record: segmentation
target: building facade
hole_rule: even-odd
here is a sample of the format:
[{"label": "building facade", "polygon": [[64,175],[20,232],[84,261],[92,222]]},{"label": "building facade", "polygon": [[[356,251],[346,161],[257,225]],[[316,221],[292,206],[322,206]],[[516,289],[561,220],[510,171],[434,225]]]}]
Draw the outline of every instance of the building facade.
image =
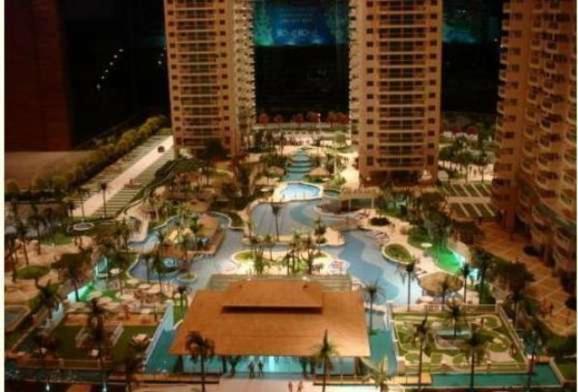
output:
[{"label": "building facade", "polygon": [[504,3],[504,13],[497,126],[495,139],[498,145],[492,191],[493,202],[500,215],[504,225],[510,229],[521,228],[530,236],[533,244],[558,271],[573,273],[576,269],[576,48],[576,3],[572,0],[510,0]]},{"label": "building facade", "polygon": [[210,139],[219,139],[230,155],[239,154],[243,149],[244,141],[255,120],[255,109],[252,22],[252,2],[248,0],[227,1],[223,0],[165,0],[165,31],[167,45],[172,126],[175,139],[175,147],[179,150],[186,150],[192,154],[199,153]]},{"label": "building facade", "polygon": [[6,98],[6,147],[6,151],[58,151],[71,149],[73,143],[72,132],[72,120],[69,105],[69,92],[66,74],[66,56],[63,19],[61,15],[60,0],[35,0],[29,1],[7,0],[5,4],[6,19],[10,22],[6,24]]},{"label": "building facade", "polygon": [[443,11],[441,0],[350,0],[350,113],[353,141],[358,146],[360,175],[363,182],[378,182],[385,178],[422,178],[424,174],[431,179],[437,178],[437,153],[440,124],[442,32]]}]

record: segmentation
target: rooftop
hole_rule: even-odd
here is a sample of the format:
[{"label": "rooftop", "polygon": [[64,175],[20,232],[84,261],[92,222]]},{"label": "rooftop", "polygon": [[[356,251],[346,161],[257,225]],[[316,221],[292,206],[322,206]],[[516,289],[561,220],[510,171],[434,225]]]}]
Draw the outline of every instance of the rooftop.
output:
[{"label": "rooftop", "polygon": [[188,354],[185,342],[189,331],[199,331],[201,335],[214,341],[216,355],[312,356],[317,350],[327,329],[330,340],[335,346],[340,357],[364,357],[370,355],[369,343],[362,296],[359,292],[349,291],[328,291],[319,283],[280,279],[269,280],[248,280],[232,283],[225,291],[207,290],[199,290],[190,306],[171,346],[171,354],[184,355]]}]

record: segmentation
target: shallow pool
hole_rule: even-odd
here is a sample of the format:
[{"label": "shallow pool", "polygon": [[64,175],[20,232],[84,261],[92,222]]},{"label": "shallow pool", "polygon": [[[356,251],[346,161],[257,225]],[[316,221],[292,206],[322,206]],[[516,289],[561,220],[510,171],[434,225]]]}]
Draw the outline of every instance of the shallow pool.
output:
[{"label": "shallow pool", "polygon": [[320,197],[321,191],[319,187],[312,185],[304,183],[288,183],[286,187],[281,190],[280,195],[283,201],[306,200]]},{"label": "shallow pool", "polygon": [[[474,383],[476,387],[492,388],[490,387],[503,388],[526,385],[528,377],[527,373],[509,374],[501,374],[497,373],[481,373],[475,374]],[[439,388],[446,387],[464,387],[469,386],[470,378],[470,373],[463,374],[432,374],[432,385]],[[532,378],[532,386],[560,386],[559,382],[551,367],[547,364],[537,364],[535,373]]]}]

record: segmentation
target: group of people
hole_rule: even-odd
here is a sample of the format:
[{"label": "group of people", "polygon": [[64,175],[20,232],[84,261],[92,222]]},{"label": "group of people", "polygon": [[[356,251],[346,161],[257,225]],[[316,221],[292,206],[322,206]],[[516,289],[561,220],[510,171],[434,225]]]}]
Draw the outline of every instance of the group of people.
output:
[{"label": "group of people", "polygon": [[[250,378],[254,378],[256,377],[255,370],[255,363],[252,361],[248,364],[249,376]],[[258,371],[257,376],[258,377],[262,377],[265,375],[264,374],[263,370],[264,366],[260,359],[257,364]]]},{"label": "group of people", "polygon": [[[303,387],[304,389],[303,382],[301,381],[301,379],[297,385],[297,387],[296,392],[303,392]],[[289,392],[293,392],[293,382],[289,380],[288,387]]]}]

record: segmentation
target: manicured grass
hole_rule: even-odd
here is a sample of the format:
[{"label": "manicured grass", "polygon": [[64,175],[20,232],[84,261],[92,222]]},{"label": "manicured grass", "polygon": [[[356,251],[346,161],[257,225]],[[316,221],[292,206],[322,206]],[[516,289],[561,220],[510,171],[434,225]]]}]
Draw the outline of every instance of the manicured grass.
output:
[{"label": "manicured grass", "polygon": [[436,248],[432,253],[437,261],[438,266],[447,272],[454,274],[458,273],[462,265],[460,259],[450,250],[446,248],[442,248],[440,249]]},{"label": "manicured grass", "polygon": [[49,236],[45,237],[41,240],[41,244],[46,245],[66,245],[72,243],[72,237],[69,236],[65,233],[59,230],[57,230],[50,234]]},{"label": "manicured grass", "polygon": [[31,265],[33,266],[27,266],[20,269],[16,271],[16,279],[30,279],[39,278],[45,275],[49,272],[49,268],[42,266],[37,266]]},{"label": "manicured grass", "polygon": [[222,212],[231,218],[231,223],[233,227],[243,227],[243,221],[239,214],[233,211],[227,210],[223,211]]},{"label": "manicured grass", "polygon": [[568,360],[562,360],[560,361],[556,361],[557,366],[566,380],[576,380],[576,361]]},{"label": "manicured grass", "polygon": [[445,184],[442,188],[446,195],[453,197],[459,196],[459,194],[455,191],[451,185],[452,184]]},{"label": "manicured grass", "polygon": [[463,186],[469,194],[473,197],[479,197],[481,196],[477,191],[475,187],[471,184],[464,184]]},{"label": "manicured grass", "polygon": [[454,190],[457,195],[457,196],[464,197],[469,197],[469,194],[462,188],[461,184],[452,184],[451,186]]},{"label": "manicured grass", "polygon": [[457,215],[464,217],[468,216],[467,215],[467,214],[464,210],[459,203],[453,203],[449,205],[451,206],[451,208],[455,211]]},{"label": "manicured grass", "polygon": [[486,204],[483,204],[479,203],[481,204],[476,204],[476,205],[478,209],[482,213],[482,217],[486,218],[490,218],[494,216],[493,212],[490,209]]},{"label": "manicured grass", "polygon": [[431,243],[432,241],[426,229],[422,227],[413,227],[409,230],[408,241],[409,245],[419,249],[423,249],[421,243]]},{"label": "manicured grass", "polygon": [[467,211],[467,215],[473,218],[479,217],[480,215],[473,205],[469,203],[462,203],[462,207]]},{"label": "manicured grass", "polygon": [[488,197],[492,194],[491,193],[488,188],[488,186],[487,184],[477,183],[473,186],[475,186],[479,193],[486,197]]},{"label": "manicured grass", "polygon": [[400,244],[391,244],[384,247],[383,251],[385,256],[395,262],[403,263],[405,264],[410,263],[414,259],[410,252],[409,252],[407,248]]}]

